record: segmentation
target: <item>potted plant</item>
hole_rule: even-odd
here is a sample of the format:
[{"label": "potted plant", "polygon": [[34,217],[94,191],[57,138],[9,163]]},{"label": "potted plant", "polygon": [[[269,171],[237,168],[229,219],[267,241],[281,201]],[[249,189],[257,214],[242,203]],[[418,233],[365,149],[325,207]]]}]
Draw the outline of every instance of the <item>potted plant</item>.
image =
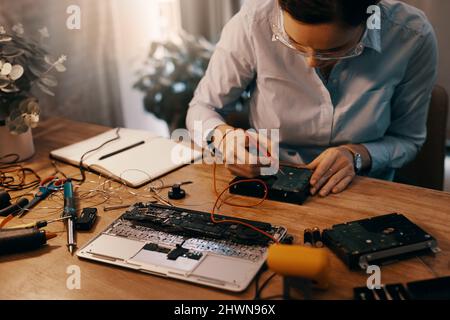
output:
[{"label": "potted plant", "polygon": [[54,96],[51,88],[58,86],[53,71],[62,72],[66,70],[64,63],[67,58],[63,55],[57,59],[52,59],[43,46],[44,40],[49,37],[47,28],[40,29],[36,38],[26,38],[22,24],[16,24],[9,33],[4,26],[0,26],[0,159],[10,155],[14,155],[14,160],[20,161],[30,158],[34,153],[34,146],[31,131],[39,122],[40,108],[38,100],[31,92],[36,88],[47,95]]},{"label": "potted plant", "polygon": [[[142,70],[138,71],[138,81],[134,84],[134,88],[144,93],[144,106],[146,110],[152,113],[157,117],[165,121],[168,125],[170,132],[178,128],[185,128],[185,121],[188,107],[197,86],[204,74],[208,65],[215,46],[202,37],[196,37],[183,32],[177,37],[161,42],[156,41],[151,43],[150,50]],[[249,93],[245,92],[237,103],[225,112],[228,113],[245,109],[249,100]]]}]

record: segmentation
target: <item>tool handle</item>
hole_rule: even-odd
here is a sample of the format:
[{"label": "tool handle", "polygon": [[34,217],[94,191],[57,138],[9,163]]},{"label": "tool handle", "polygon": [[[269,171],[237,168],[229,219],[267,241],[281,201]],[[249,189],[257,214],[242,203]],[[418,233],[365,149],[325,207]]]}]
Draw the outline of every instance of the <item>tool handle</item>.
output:
[{"label": "tool handle", "polygon": [[4,216],[5,217],[11,214],[14,215],[21,211],[24,208],[29,204],[29,200],[25,198],[21,198],[16,204],[13,204],[4,209],[0,210],[0,216]]},{"label": "tool handle", "polygon": [[35,228],[29,228],[27,229],[4,229],[0,230],[0,255],[5,254],[14,253],[37,249],[41,246],[46,243],[46,236],[44,231],[41,231]]}]

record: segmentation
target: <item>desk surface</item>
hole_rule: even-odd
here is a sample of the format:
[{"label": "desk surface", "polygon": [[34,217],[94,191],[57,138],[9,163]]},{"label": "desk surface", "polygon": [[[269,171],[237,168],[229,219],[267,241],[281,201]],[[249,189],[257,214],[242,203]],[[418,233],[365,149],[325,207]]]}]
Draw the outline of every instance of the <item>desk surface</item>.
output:
[{"label": "desk surface", "polygon": [[[333,195],[326,198],[311,197],[304,206],[299,206],[267,201],[256,209],[245,209],[223,206],[221,212],[245,218],[259,220],[286,226],[297,242],[301,241],[304,228],[317,226],[322,229],[338,223],[394,212],[402,213],[436,237],[442,252],[434,256],[426,256],[421,259],[417,258],[382,267],[382,283],[401,283],[450,275],[450,194],[366,178],[357,178],[348,190],[338,195]],[[63,225],[56,223],[46,229],[60,233],[58,237],[49,241],[48,245],[34,252],[0,257],[0,299],[252,299],[254,294],[254,283],[243,293],[235,294],[174,280],[148,275],[130,270],[78,259],[68,253]],[[27,164],[45,178],[55,172],[48,155],[51,150],[79,141],[105,131],[106,127],[55,118],[45,121],[34,132],[37,154]],[[123,210],[104,212],[102,207],[106,204],[132,203],[150,198],[144,188],[134,190],[119,186],[93,174],[88,174],[88,182],[79,189],[85,198],[80,205],[84,207],[98,205],[100,218],[94,230],[88,233],[78,233],[78,245],[82,246],[121,214]],[[189,196],[176,204],[192,209],[209,211],[215,198],[212,188],[212,168],[205,165],[189,165],[162,178],[166,184],[187,180],[195,181],[192,185],[184,186]],[[365,285],[368,276],[363,272],[352,272],[330,252],[331,258],[332,285],[328,291],[314,293],[317,299],[352,299],[352,287]],[[61,198],[54,197],[42,203],[22,220],[13,223],[29,222],[44,218],[59,217],[62,206]],[[67,290],[68,267],[74,265],[79,266],[81,273],[81,290]],[[281,279],[277,276],[264,291],[263,296],[277,295],[281,293]],[[219,184],[225,186],[232,177],[223,169],[218,169]],[[59,168],[70,176],[77,173],[77,168],[60,164]],[[92,199],[87,192],[100,186],[108,191],[103,195],[96,193]],[[271,273],[265,273],[263,280]],[[24,193],[16,192],[15,197]]]}]

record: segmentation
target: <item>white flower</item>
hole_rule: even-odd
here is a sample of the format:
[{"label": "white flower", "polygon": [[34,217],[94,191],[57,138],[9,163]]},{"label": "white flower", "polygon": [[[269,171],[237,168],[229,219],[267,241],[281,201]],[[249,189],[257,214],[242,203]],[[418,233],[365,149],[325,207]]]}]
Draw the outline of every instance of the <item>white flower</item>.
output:
[{"label": "white flower", "polygon": [[51,59],[47,54],[44,58],[44,59],[48,65],[49,64],[53,69],[53,67],[59,72],[64,72],[67,70],[63,63],[67,61],[67,57],[66,55],[62,55],[54,62],[53,63]]},{"label": "white flower", "polygon": [[57,61],[56,61],[54,65],[56,70],[59,72],[64,72],[66,71],[66,67],[62,64],[67,61],[67,56],[65,55],[61,55]]},{"label": "white flower", "polygon": [[20,65],[16,64],[18,65],[13,65],[12,69],[9,75],[9,78],[14,81],[15,81],[21,78],[24,73],[24,68]]},{"label": "white flower", "polygon": [[20,23],[18,24],[17,24],[12,27],[12,32],[13,30],[16,34],[20,35],[23,35],[24,33],[24,28],[22,24]]},{"label": "white flower", "polygon": [[61,55],[57,61],[56,63],[59,64],[61,64],[67,61],[67,56],[65,55]]},{"label": "white flower", "polygon": [[35,113],[31,113],[33,114],[22,114],[22,117],[23,121],[27,127],[34,128],[36,128],[38,124],[39,120],[39,114]]},{"label": "white flower", "polygon": [[42,38],[50,38],[50,35],[47,27],[43,27],[43,28],[38,30],[38,31],[40,34]]},{"label": "white flower", "polygon": [[11,73],[12,69],[12,65],[11,64],[7,62],[8,63],[4,63],[0,71],[0,75],[3,76],[7,76]]}]

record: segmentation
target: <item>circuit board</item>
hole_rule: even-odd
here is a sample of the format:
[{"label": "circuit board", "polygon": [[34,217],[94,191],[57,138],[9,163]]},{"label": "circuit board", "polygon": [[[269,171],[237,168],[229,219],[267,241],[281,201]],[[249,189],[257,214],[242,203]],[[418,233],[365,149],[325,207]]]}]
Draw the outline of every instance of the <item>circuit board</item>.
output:
[{"label": "circuit board", "polygon": [[370,264],[380,264],[397,260],[408,256],[437,250],[437,241],[429,234],[406,218],[404,215],[394,213],[367,219],[355,221],[344,224],[335,225],[331,229],[323,231],[323,237],[324,243],[334,251],[351,269],[360,268],[364,269]]},{"label": "circuit board", "polygon": [[[298,204],[302,204],[308,197],[310,193],[310,180],[312,175],[312,171],[307,169],[288,166],[281,166],[276,175],[270,176],[263,176],[256,178],[265,182],[269,190],[268,199],[283,202]],[[238,177],[231,182],[232,186],[229,193],[247,196],[262,198],[265,190],[262,183],[254,182],[245,182],[245,178]]]},{"label": "circuit board", "polygon": [[[187,258],[195,259],[205,252],[257,261],[265,254],[268,245],[273,241],[266,236],[240,224],[227,223],[213,224],[209,213],[202,212],[155,204],[138,203],[130,208],[103,233],[148,243],[146,250],[162,252],[166,249],[168,253],[179,247],[178,251]],[[221,215],[215,215],[216,221],[232,219],[248,223],[270,234],[276,239],[280,239],[286,234],[286,228],[274,226],[267,223],[249,220],[233,218]]]}]

